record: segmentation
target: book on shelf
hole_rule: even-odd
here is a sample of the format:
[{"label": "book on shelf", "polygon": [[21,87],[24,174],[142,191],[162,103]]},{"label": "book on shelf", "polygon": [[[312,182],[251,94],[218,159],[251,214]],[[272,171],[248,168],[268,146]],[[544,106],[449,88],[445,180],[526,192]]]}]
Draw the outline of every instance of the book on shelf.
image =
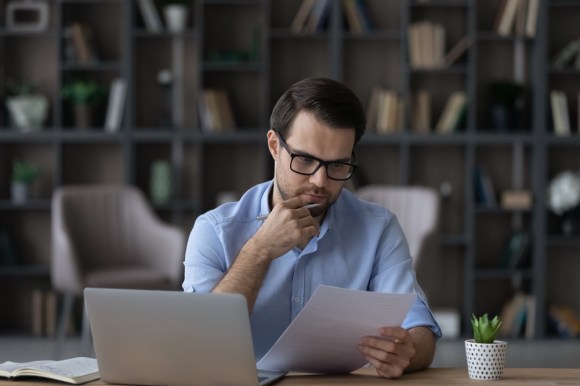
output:
[{"label": "book on shelf", "polygon": [[531,241],[529,232],[525,230],[517,230],[511,234],[506,244],[497,265],[501,268],[511,269],[520,267],[525,264],[527,255],[529,254]]},{"label": "book on shelf", "polygon": [[359,13],[356,3],[357,0],[342,0],[342,5],[347,23],[349,28],[349,31],[354,34],[360,34],[364,32],[363,27],[362,17]]},{"label": "book on shelf", "polygon": [[555,135],[560,136],[570,136],[570,119],[568,107],[568,103],[566,95],[564,92],[557,90],[552,90],[550,93],[550,98],[552,117]]},{"label": "book on shelf", "polygon": [[416,132],[421,133],[429,133],[431,130],[431,97],[429,91],[425,90],[419,90],[414,94],[413,98],[412,111],[411,122],[412,124],[411,129]]},{"label": "book on shelf", "polygon": [[572,308],[567,306],[551,304],[548,309],[548,320],[559,335],[564,338],[574,339],[580,337],[580,320]]},{"label": "book on shelf", "polygon": [[531,208],[533,200],[532,194],[530,190],[506,190],[501,193],[501,204],[502,208],[510,210],[528,210]]},{"label": "book on shelf", "polygon": [[497,205],[497,200],[495,194],[495,190],[493,182],[486,169],[483,165],[479,164],[474,169],[474,184],[475,198],[478,203],[482,205],[492,207]]},{"label": "book on shelf", "polygon": [[370,17],[370,14],[366,5],[365,0],[342,0],[342,6],[346,21],[350,32],[354,34],[359,34],[371,31],[374,27],[374,23]]},{"label": "book on shelf", "polygon": [[445,56],[444,60],[445,66],[449,67],[459,59],[467,50],[472,44],[472,40],[466,35],[455,44],[449,51]]},{"label": "book on shelf", "polygon": [[290,29],[292,32],[299,33],[303,32],[309,15],[317,0],[303,0],[291,24]]},{"label": "book on shelf", "polygon": [[372,131],[376,131],[377,127],[377,122],[379,107],[380,98],[382,90],[381,86],[375,86],[372,90],[369,99],[366,110],[367,126],[368,130],[372,132]]},{"label": "book on shelf", "polygon": [[7,231],[0,227],[0,267],[7,266],[13,266],[17,263],[12,242]]},{"label": "book on shelf", "polygon": [[58,361],[52,360],[44,360],[20,363],[8,361],[0,364],[0,377],[8,378],[29,377],[36,377],[54,380],[72,384],[80,384],[95,380],[100,378],[97,362],[95,358],[81,357],[72,358]]},{"label": "book on shelf", "polygon": [[205,89],[198,101],[199,110],[202,129],[207,132],[224,132],[233,131],[236,126],[235,118],[229,97],[226,91],[222,89]]},{"label": "book on shelf", "polygon": [[454,91],[449,97],[435,127],[435,132],[442,134],[454,132],[458,129],[464,119],[466,106],[467,105],[466,94],[464,91]]},{"label": "book on shelf", "polygon": [[319,31],[321,31],[327,20],[328,19],[333,2],[332,0],[303,0],[290,26],[290,30],[295,33],[313,33]]},{"label": "book on shelf", "polygon": [[151,32],[161,32],[163,29],[161,19],[153,1],[154,0],[138,0],[138,4],[146,29]]},{"label": "book on shelf", "polygon": [[537,28],[538,15],[539,11],[539,0],[528,0],[525,29],[525,35],[530,38],[535,37]]},{"label": "book on shelf", "polygon": [[520,6],[519,4],[520,0],[502,0],[499,5],[498,12],[496,18],[496,22],[494,28],[495,32],[501,36],[509,36],[514,29],[515,24],[516,20],[516,15]]},{"label": "book on shelf", "polygon": [[72,44],[74,51],[74,56],[77,62],[83,64],[90,64],[98,60],[94,40],[94,36],[92,28],[87,24],[83,22],[73,22],[70,27],[70,32]]},{"label": "book on shelf", "polygon": [[123,114],[125,108],[126,92],[127,86],[126,81],[122,78],[114,78],[110,87],[108,104],[105,121],[105,130],[108,132],[116,132],[120,130]]},{"label": "book on shelf", "polygon": [[404,125],[404,111],[405,107],[402,98],[399,97],[395,91],[377,86],[372,90],[366,112],[367,118],[367,125],[371,131],[375,131],[383,134],[396,132],[402,129]]},{"label": "book on shelf", "polygon": [[536,297],[525,293],[521,291],[517,291],[513,297],[506,302],[502,308],[500,316],[502,321],[502,324],[498,333],[498,337],[512,339],[524,336],[529,339],[534,338],[534,333],[536,313]]},{"label": "book on shelf", "polygon": [[316,0],[316,2],[312,8],[309,15],[304,28],[305,32],[312,33],[322,30],[329,16],[331,6],[332,8],[333,0]]},{"label": "book on shelf", "polygon": [[34,336],[39,336],[54,337],[56,333],[57,311],[57,296],[55,292],[48,290],[44,290],[37,288],[32,290],[32,308],[31,312],[32,318],[32,332]]},{"label": "book on shelf", "polygon": [[413,68],[426,69],[439,68],[445,65],[445,29],[442,25],[428,21],[418,21],[412,23],[409,27],[409,34],[408,47],[410,63]]},{"label": "book on shelf", "polygon": [[578,59],[577,59],[580,55],[580,38],[576,38],[567,42],[561,49],[556,52],[551,61],[552,68],[557,69],[562,69],[573,64],[578,69],[579,67],[577,65]]}]

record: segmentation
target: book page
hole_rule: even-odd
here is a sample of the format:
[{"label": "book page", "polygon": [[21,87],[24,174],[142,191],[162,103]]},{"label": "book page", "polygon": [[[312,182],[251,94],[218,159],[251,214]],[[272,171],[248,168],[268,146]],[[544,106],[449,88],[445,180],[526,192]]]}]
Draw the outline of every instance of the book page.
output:
[{"label": "book page", "polygon": [[401,294],[383,293],[353,290],[321,285],[317,289],[308,303],[273,346],[257,364],[258,369],[323,373],[344,373],[353,371],[365,365],[367,361],[357,348],[363,336],[377,336],[379,328],[387,326],[401,326],[412,304],[416,299],[416,294],[412,293]]},{"label": "book page", "polygon": [[59,361],[51,361],[51,360],[20,363],[12,362],[6,362],[0,365],[0,374],[10,377],[23,376],[36,376],[60,380],[71,383],[80,383],[99,378],[98,367],[96,359],[84,357],[78,357]]}]

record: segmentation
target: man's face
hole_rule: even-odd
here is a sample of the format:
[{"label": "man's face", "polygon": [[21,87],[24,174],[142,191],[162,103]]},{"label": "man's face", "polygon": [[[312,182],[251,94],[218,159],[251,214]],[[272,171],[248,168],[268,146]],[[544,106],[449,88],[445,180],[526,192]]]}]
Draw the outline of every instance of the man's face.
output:
[{"label": "man's face", "polygon": [[[290,169],[291,156],[280,144],[280,139],[274,131],[270,130],[268,134],[268,145],[275,162],[275,183],[273,195],[273,205],[296,196],[301,196],[304,204],[315,203],[320,204],[326,209],[337,200],[345,181],[339,181],[328,178],[325,166],[321,166],[313,175],[303,175],[296,173]],[[296,117],[285,140],[289,150],[300,155],[311,156],[326,161],[337,161],[350,162],[355,138],[355,129],[331,128],[318,121],[312,113],[301,111]]]}]

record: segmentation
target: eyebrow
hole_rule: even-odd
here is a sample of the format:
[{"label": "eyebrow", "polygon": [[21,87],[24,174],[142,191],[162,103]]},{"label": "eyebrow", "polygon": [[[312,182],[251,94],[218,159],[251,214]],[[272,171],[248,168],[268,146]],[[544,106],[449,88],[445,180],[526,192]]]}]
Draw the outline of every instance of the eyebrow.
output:
[{"label": "eyebrow", "polygon": [[351,163],[352,159],[352,153],[351,156],[347,158],[328,160],[324,160],[311,154],[301,151],[296,151],[296,150],[292,148],[286,142],[286,145],[292,152],[293,153],[297,155],[312,158],[316,160],[321,161],[328,163]]}]

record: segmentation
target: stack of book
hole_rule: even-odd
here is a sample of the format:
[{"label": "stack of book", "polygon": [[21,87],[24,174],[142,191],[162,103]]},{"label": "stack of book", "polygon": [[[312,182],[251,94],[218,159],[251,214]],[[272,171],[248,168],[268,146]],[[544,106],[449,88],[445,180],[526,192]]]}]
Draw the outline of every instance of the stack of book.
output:
[{"label": "stack of book", "polygon": [[445,66],[445,30],[442,25],[428,21],[418,21],[411,24],[409,28],[409,51],[410,63],[413,68],[425,69],[439,68]]},{"label": "stack of book", "polygon": [[402,130],[404,123],[404,103],[401,97],[395,91],[376,86],[372,91],[367,111],[367,126],[370,131],[375,131],[383,134],[396,132]]}]

